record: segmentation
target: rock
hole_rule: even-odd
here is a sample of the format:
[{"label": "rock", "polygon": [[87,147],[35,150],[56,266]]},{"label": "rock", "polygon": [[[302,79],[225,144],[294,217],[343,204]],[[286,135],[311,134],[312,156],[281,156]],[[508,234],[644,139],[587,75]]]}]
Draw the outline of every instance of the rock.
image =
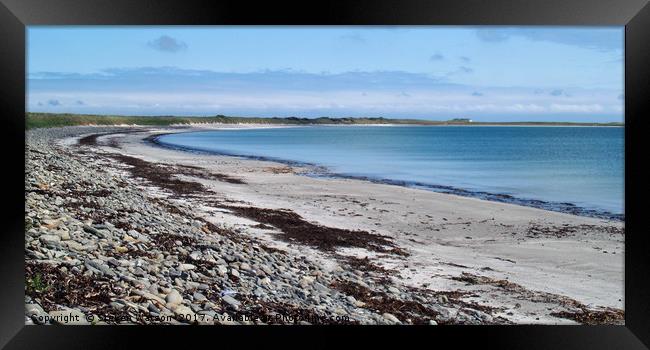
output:
[{"label": "rock", "polygon": [[92,234],[100,238],[107,238],[107,235],[104,233],[88,225],[85,225],[82,227],[84,231]]},{"label": "rock", "polygon": [[140,233],[138,231],[134,230],[130,230],[126,233],[129,235],[133,237],[137,237],[136,238],[140,236]]},{"label": "rock", "polygon": [[106,275],[110,277],[115,277],[116,275],[114,271],[106,264],[100,260],[98,259],[94,259],[96,260],[86,260],[85,263],[87,268],[90,268],[100,272],[102,274]]},{"label": "rock", "polygon": [[423,296],[419,295],[415,295],[414,298],[417,302],[424,304],[428,303],[429,302],[428,299]]},{"label": "rock", "polygon": [[372,288],[366,283],[364,281],[360,279],[359,279],[355,281],[357,284],[365,288],[370,289]]},{"label": "rock", "polygon": [[236,309],[238,309],[241,304],[239,301],[228,295],[222,297],[222,300]]},{"label": "rock", "polygon": [[325,293],[329,292],[329,288],[328,288],[322,284],[318,282],[315,282],[313,285],[314,289],[315,289],[320,292]]},{"label": "rock", "polygon": [[189,291],[195,290],[199,288],[200,283],[191,281],[187,281],[185,284],[186,289]]},{"label": "rock", "polygon": [[464,309],[463,311],[472,316],[485,323],[489,323],[493,321],[493,317],[490,315],[484,312],[478,310],[468,309]]},{"label": "rock", "polygon": [[194,300],[199,302],[207,300],[207,299],[203,294],[196,292],[193,295]]},{"label": "rock", "polygon": [[438,323],[434,320],[430,320],[429,323],[429,325],[437,325]]},{"label": "rock", "polygon": [[146,277],[148,276],[146,272],[146,271],[139,267],[137,267],[133,270],[133,274],[138,277]]},{"label": "rock", "polygon": [[125,253],[129,251],[130,250],[126,247],[122,246],[116,246],[115,249],[116,252],[119,253]]},{"label": "rock", "polygon": [[110,305],[113,309],[120,310],[127,306],[123,303],[118,301],[114,301],[110,303]]},{"label": "rock", "polygon": [[238,270],[234,268],[232,268],[230,272],[231,275],[237,277],[241,276],[240,275]]},{"label": "rock", "polygon": [[168,271],[168,273],[169,277],[174,278],[180,277],[181,276],[181,272],[176,270],[175,268],[170,268]]},{"label": "rock", "polygon": [[44,234],[39,237],[39,240],[44,244],[49,245],[60,242],[61,238],[57,235],[49,234]]},{"label": "rock", "polygon": [[44,225],[41,225],[45,227],[48,229],[54,229],[58,227],[61,223],[61,221],[60,220],[44,219],[40,222]]},{"label": "rock", "polygon": [[394,294],[400,295],[399,294],[401,293],[400,290],[393,286],[389,286],[391,287],[388,287],[388,291]]},{"label": "rock", "polygon": [[120,274],[119,277],[121,279],[128,282],[133,285],[139,288],[142,288],[148,286],[149,284],[145,282],[145,281],[141,279],[137,279],[126,274]]},{"label": "rock", "polygon": [[65,230],[57,230],[56,233],[60,238],[63,242],[64,241],[70,240],[71,237],[70,236],[69,231]]},{"label": "rock", "polygon": [[260,268],[262,271],[268,275],[274,274],[273,273],[273,271],[269,266],[265,265],[261,265]]},{"label": "rock", "polygon": [[[134,237],[136,240],[136,242],[149,242],[150,240],[147,236],[135,230],[130,230],[127,232],[128,236]],[[138,213],[133,213],[136,214]]]},{"label": "rock", "polygon": [[226,274],[227,274],[228,270],[226,266],[224,265],[220,265],[216,267],[218,268],[217,269],[218,273],[222,276]]},{"label": "rock", "polygon": [[25,314],[34,322],[38,324],[45,324],[46,322],[46,317],[48,314],[42,308],[39,304],[26,304],[25,307]]},{"label": "rock", "polygon": [[180,271],[187,271],[195,269],[196,267],[195,265],[183,263],[185,264],[179,264],[178,269]]},{"label": "rock", "polygon": [[161,310],[156,307],[153,303],[149,303],[147,306],[147,309],[151,312],[156,314],[160,314],[161,312]]},{"label": "rock", "polygon": [[304,288],[310,285],[314,282],[314,278],[312,277],[307,276],[303,276],[299,282],[300,286]]},{"label": "rock", "polygon": [[171,307],[175,305],[177,305],[183,302],[183,299],[181,295],[176,289],[172,289],[170,293],[169,292],[165,298],[166,306]]},{"label": "rock", "polygon": [[401,323],[401,322],[398,318],[393,315],[389,313],[385,313],[381,315],[385,318],[383,319],[385,319],[392,323]]}]

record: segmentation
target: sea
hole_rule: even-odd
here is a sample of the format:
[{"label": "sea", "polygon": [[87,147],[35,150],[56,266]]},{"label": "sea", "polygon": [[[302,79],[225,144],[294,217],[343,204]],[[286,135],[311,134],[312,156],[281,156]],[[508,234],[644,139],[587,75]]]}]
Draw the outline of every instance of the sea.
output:
[{"label": "sea", "polygon": [[230,155],[314,166],[308,176],[355,178],[522,205],[586,216],[624,221],[624,127],[536,126],[347,126],[312,126],[200,131],[162,135],[155,140],[159,145],[191,151]]}]

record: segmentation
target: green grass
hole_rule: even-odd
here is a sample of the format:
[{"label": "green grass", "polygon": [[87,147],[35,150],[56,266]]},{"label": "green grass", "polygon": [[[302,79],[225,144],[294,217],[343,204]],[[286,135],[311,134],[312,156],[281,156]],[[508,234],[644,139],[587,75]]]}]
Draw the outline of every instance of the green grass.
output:
[{"label": "green grass", "polygon": [[[30,113],[26,114],[26,129],[54,127],[85,125],[119,125],[123,124],[148,125],[154,125],[189,124],[196,118],[185,118],[169,116],[158,116],[154,117],[138,116],[91,115],[71,114]],[[215,117],[205,122],[218,122],[219,118]]]},{"label": "green grass", "polygon": [[210,123],[235,124],[239,123],[258,124],[320,125],[328,124],[343,125],[386,124],[417,125],[564,125],[569,126],[573,125],[588,126],[622,126],[624,123],[583,123],[561,122],[470,122],[450,120],[444,121],[432,121],[413,119],[361,118],[334,118],[324,117],[311,119],[291,117],[285,118],[270,118],[236,117],[219,115],[210,117],[147,116],[88,115],[78,114],[28,113],[26,113],[26,129],[87,125],[139,125],[166,126],[174,124]]},{"label": "green grass", "polygon": [[33,278],[29,279],[28,279],[26,284],[28,292],[32,292],[41,293],[46,291],[50,289],[52,287],[43,282],[41,274],[37,273]]}]

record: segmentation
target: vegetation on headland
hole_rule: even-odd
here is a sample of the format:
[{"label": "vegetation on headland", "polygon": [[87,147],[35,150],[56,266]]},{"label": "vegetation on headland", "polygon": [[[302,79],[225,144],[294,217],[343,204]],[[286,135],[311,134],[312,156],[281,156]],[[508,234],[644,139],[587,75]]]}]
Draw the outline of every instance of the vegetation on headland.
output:
[{"label": "vegetation on headland", "polygon": [[393,119],[380,117],[338,118],[322,117],[318,118],[276,117],[237,117],[220,115],[205,117],[157,116],[130,116],[108,115],[66,114],[43,113],[26,113],[26,129],[84,125],[139,125],[162,126],[198,124],[258,124],[299,125],[358,125],[381,124],[414,125],[538,125],[579,126],[621,126],[625,124],[616,122],[608,123],[549,122],[476,122],[466,119],[454,119],[442,121],[437,121],[413,119]]}]

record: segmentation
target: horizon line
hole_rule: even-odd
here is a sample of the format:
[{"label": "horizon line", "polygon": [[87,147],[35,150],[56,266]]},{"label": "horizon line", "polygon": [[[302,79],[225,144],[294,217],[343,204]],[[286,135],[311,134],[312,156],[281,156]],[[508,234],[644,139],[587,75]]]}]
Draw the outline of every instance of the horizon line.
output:
[{"label": "horizon line", "polygon": [[400,118],[363,116],[344,116],[340,117],[330,116],[309,117],[291,116],[243,116],[218,114],[194,115],[153,114],[145,115],[123,114],[109,114],[77,113],[63,112],[59,113],[47,112],[25,111],[26,115],[31,114],[79,116],[108,117],[166,118],[215,118],[219,117],[224,118],[261,119],[278,119],[311,120],[325,119],[340,120],[345,119],[368,120],[405,121],[414,121],[440,123],[453,122],[457,123],[488,124],[493,123],[500,124],[534,123],[547,124],[625,124],[625,118],[621,121],[605,121],[601,122],[595,121],[550,121],[528,120],[506,121],[475,121],[470,117],[452,117],[449,119],[427,119],[411,117]]}]

